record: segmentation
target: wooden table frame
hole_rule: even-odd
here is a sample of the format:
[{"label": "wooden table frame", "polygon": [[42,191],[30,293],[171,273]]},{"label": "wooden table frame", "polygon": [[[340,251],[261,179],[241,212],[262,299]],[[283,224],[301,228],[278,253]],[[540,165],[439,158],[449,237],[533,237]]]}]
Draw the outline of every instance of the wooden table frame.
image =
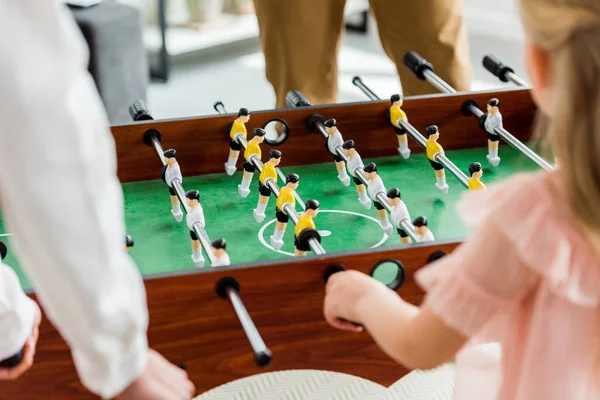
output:
[{"label": "wooden table frame", "polygon": [[[367,333],[358,334],[341,332],[329,327],[321,316],[324,290],[323,271],[330,264],[337,263],[369,274],[378,261],[391,258],[401,261],[406,270],[406,280],[397,293],[412,304],[421,304],[423,293],[414,282],[414,272],[427,263],[428,256],[439,250],[451,252],[460,242],[435,242],[431,244],[402,245],[280,260],[144,277],[150,315],[149,344],[175,363],[183,362],[200,393],[232,380],[263,372],[290,369],[320,369],[352,374],[388,386],[408,372],[388,358],[374,343]],[[158,179],[161,167],[154,149],[143,144],[142,137],[146,129],[160,130],[164,148],[175,148],[184,176],[222,172],[228,149],[228,137],[224,129],[234,116],[227,115],[162,121],[150,121],[111,128],[116,141],[120,179],[124,182]],[[325,149],[322,137],[305,128],[309,115],[317,113],[326,118],[336,118],[344,139],[353,139],[363,158],[397,155],[397,139],[386,118],[389,101],[362,103],[254,112],[248,125],[248,132],[274,118],[283,118],[291,128],[290,138],[279,147],[283,153],[282,166],[333,161]],[[520,140],[528,140],[535,109],[528,90],[516,89],[497,92],[426,96],[406,99],[404,107],[410,122],[422,133],[427,125],[439,125],[441,135],[440,141],[447,150],[487,146],[487,136],[479,127],[476,118],[463,116],[459,110],[465,99],[475,99],[483,108],[490,97],[500,98],[505,127]],[[18,381],[0,384],[0,399],[22,400],[40,398],[67,400],[94,398],[79,383],[67,345],[45,316],[42,325],[35,366]],[[215,284],[223,276],[234,276],[241,284],[240,296],[273,355],[273,364],[265,370],[253,363],[253,354],[230,304],[216,295]],[[408,143],[414,153],[423,151],[413,140]]]}]

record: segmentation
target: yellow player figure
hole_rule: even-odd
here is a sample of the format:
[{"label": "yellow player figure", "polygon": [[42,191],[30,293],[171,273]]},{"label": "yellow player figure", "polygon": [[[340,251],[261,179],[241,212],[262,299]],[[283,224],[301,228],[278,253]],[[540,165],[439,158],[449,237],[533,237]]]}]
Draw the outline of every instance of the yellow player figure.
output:
[{"label": "yellow player figure", "polygon": [[221,238],[212,241],[211,245],[213,254],[215,257],[215,261],[212,265],[212,267],[222,266],[226,266],[230,265],[230,260],[229,256],[226,251],[227,244],[225,239]]},{"label": "yellow player figure", "polygon": [[486,185],[481,182],[481,178],[483,173],[482,165],[478,162],[470,164],[468,168],[470,177],[468,180],[468,191],[474,191],[484,189],[486,189]]},{"label": "yellow player figure", "polygon": [[253,138],[249,141],[246,149],[244,153],[244,169],[242,181],[240,185],[238,185],[238,193],[242,198],[246,198],[250,192],[250,186],[254,172],[255,172],[256,168],[252,161],[253,157],[260,161],[262,155],[260,147],[260,144],[263,143],[266,132],[263,128],[255,128],[253,132]]},{"label": "yellow player figure", "polygon": [[199,224],[203,229],[205,225],[205,220],[202,207],[199,202],[199,190],[191,190],[186,193],[186,201],[189,208],[186,218],[186,224],[190,232],[191,244],[193,252],[191,257],[196,266],[200,268],[204,263],[204,259],[202,255],[202,250],[200,241],[194,229],[194,225]]},{"label": "yellow player figure", "polygon": [[282,155],[281,151],[273,149],[269,151],[269,160],[264,165],[261,173],[259,177],[259,198],[257,206],[253,211],[254,217],[257,222],[262,222],[266,216],[265,211],[272,192],[267,183],[268,180],[273,180],[275,184],[277,181],[277,174],[275,169],[280,163]]},{"label": "yellow player figure", "polygon": [[438,126],[432,125],[426,128],[426,133],[428,138],[426,142],[426,154],[435,173],[436,177],[436,182],[435,186],[439,189],[442,194],[447,194],[449,189],[445,177],[445,171],[443,166],[435,160],[435,156],[439,153],[444,155],[444,149],[437,141],[439,138],[439,131]]},{"label": "yellow player figure", "polygon": [[130,250],[134,245],[134,241],[131,235],[127,234],[125,240],[125,249],[128,253]]},{"label": "yellow player figure", "polygon": [[390,119],[391,124],[392,124],[397,135],[399,147],[398,146],[398,151],[404,159],[408,159],[411,153],[411,151],[408,146],[407,132],[400,123],[402,121],[407,121],[407,117],[405,112],[401,108],[403,104],[403,96],[401,95],[395,94],[390,97],[391,105],[389,109]]},{"label": "yellow player figure", "polygon": [[283,238],[289,218],[288,214],[283,209],[286,204],[291,204],[292,208],[295,208],[296,200],[295,202],[294,192],[297,188],[299,184],[299,175],[291,173],[286,176],[286,185],[282,187],[276,201],[276,225],[274,233],[270,238],[271,246],[277,250],[279,250],[283,245]]},{"label": "yellow player figure", "polygon": [[499,110],[499,99],[493,98],[487,103],[487,112],[484,116],[484,125],[485,129],[488,133],[488,154],[487,158],[491,165],[497,167],[501,159],[498,156],[498,149],[500,137],[495,131],[496,128],[503,128],[502,116]]},{"label": "yellow player figure", "polygon": [[427,218],[423,216],[418,216],[413,222],[414,227],[416,232],[419,237],[419,242],[425,242],[434,241],[435,239],[434,235],[428,227],[428,223]]},{"label": "yellow player figure", "polygon": [[295,228],[294,244],[295,246],[294,256],[305,256],[306,252],[310,250],[309,241],[312,238],[316,239],[320,244],[321,237],[317,231],[313,220],[317,215],[319,210],[320,204],[317,200],[308,200],[305,205],[305,212],[301,214]]},{"label": "yellow player figure", "polygon": [[342,158],[338,155],[337,151],[338,147],[342,148],[344,140],[341,134],[337,128],[335,119],[330,119],[326,121],[325,120],[324,125],[328,136],[326,140],[326,146],[333,156],[336,167],[338,174],[338,178],[344,186],[349,186],[350,182],[350,179],[346,171],[346,167],[344,162]]},{"label": "yellow player figure", "polygon": [[371,201],[367,195],[366,188],[363,183],[358,177],[357,171],[360,169],[364,169],[364,164],[362,161],[361,157],[355,148],[355,144],[353,140],[347,140],[342,146],[344,153],[348,158],[347,169],[352,178],[359,196],[358,201],[367,209],[371,209]]},{"label": "yellow player figure", "polygon": [[247,136],[247,130],[245,124],[250,120],[250,112],[245,108],[240,108],[237,119],[233,121],[229,132],[230,140],[230,149],[228,161],[225,164],[225,170],[227,174],[231,176],[235,173],[239,152],[242,148],[241,144],[237,142],[236,137],[238,135],[242,135],[245,139]]},{"label": "yellow player figure", "polygon": [[163,168],[161,175],[162,179],[169,187],[170,198],[172,207],[171,212],[176,221],[181,222],[183,218],[183,213],[181,209],[180,203],[175,190],[173,187],[173,181],[178,180],[182,185],[183,179],[179,165],[176,159],[176,150],[172,149],[167,149],[163,154],[164,160],[166,164]]}]

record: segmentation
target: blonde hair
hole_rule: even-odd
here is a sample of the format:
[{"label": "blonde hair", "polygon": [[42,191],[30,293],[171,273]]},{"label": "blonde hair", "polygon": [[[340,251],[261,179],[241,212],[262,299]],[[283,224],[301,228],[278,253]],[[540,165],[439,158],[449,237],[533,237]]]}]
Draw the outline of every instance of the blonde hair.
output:
[{"label": "blonde hair", "polygon": [[[546,130],[545,135],[551,144],[560,163],[560,172],[567,189],[570,208],[579,225],[589,234],[596,246],[600,243],[600,44],[600,0],[520,0],[521,15],[523,24],[529,40],[545,50],[550,54],[551,63],[553,96],[557,100],[551,118],[546,119],[538,128]],[[600,368],[600,352],[595,365]]]}]

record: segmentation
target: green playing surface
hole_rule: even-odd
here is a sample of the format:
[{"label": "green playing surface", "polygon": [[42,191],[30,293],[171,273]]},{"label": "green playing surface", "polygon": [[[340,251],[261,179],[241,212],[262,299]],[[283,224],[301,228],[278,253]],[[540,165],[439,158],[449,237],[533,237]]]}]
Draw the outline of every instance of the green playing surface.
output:
[{"label": "green playing surface", "polygon": [[[185,190],[199,189],[206,220],[206,230],[211,240],[222,237],[227,240],[227,248],[232,264],[291,257],[294,250],[293,238],[294,224],[290,221],[284,238],[285,244],[279,252],[270,247],[269,238],[275,227],[275,197],[271,197],[267,211],[267,218],[261,223],[255,222],[252,211],[258,201],[257,176],[253,180],[250,195],[244,200],[238,195],[237,186],[241,181],[242,172],[238,171],[231,177],[224,173],[183,178]],[[321,211],[315,220],[317,228],[322,234],[322,244],[327,253],[400,244],[399,236],[395,233],[387,239],[377,223],[377,215],[374,205],[367,211],[360,203],[353,183],[347,188],[338,180],[333,160],[329,163],[291,167],[285,166],[285,155],[280,166],[284,174],[293,172],[300,175],[300,184],[297,191],[303,201],[316,198],[321,204]],[[143,274],[193,269],[189,233],[184,220],[179,224],[172,218],[168,189],[161,180],[123,184],[127,229],[136,242],[130,253]],[[436,239],[451,239],[464,237],[467,233],[453,207],[467,190],[447,171],[448,195],[442,195],[435,186],[435,175],[424,154],[413,154],[407,161],[399,156],[362,160],[377,163],[379,173],[387,189],[398,187],[413,219],[420,215],[426,216]],[[446,155],[465,173],[469,164],[478,160],[484,167],[483,183],[489,184],[505,179],[517,172],[537,170],[539,167],[516,151],[506,146],[500,146],[501,164],[496,168],[490,167],[486,159],[487,148],[448,151]],[[10,236],[0,236],[9,248],[9,255],[5,262],[16,270],[23,286],[28,289],[30,284],[19,266],[10,246]],[[0,234],[6,234],[0,218]],[[204,268],[210,268],[207,260]],[[185,175],[185,164],[181,168]],[[157,175],[161,171],[157,165]]]}]

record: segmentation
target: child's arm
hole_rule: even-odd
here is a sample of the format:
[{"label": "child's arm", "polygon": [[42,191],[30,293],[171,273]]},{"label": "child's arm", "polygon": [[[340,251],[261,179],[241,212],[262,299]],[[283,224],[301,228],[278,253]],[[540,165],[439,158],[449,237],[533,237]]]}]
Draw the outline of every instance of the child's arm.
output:
[{"label": "child's arm", "polygon": [[377,343],[389,356],[410,369],[426,369],[433,368],[453,359],[456,353],[468,339],[447,325],[427,307],[421,309],[404,301],[394,292],[381,283],[358,271],[347,271],[330,276],[327,287],[328,295],[325,300],[325,317],[335,327],[346,330],[359,331],[363,329],[336,319],[341,317],[348,321],[359,321],[372,336]]},{"label": "child's arm", "polygon": [[386,295],[375,292],[366,296],[358,304],[357,314],[367,330],[384,352],[401,364],[410,369],[430,369],[452,360],[460,348],[464,345],[468,338],[458,332],[447,325],[427,307],[419,308],[403,300],[390,290],[394,296]]}]

